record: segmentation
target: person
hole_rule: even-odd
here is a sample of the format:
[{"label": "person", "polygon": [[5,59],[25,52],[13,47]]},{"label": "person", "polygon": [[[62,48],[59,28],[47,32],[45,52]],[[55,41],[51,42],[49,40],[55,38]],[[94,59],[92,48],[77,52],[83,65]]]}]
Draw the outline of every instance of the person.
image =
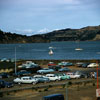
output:
[{"label": "person", "polygon": [[90,77],[93,78],[93,72],[90,72]]},{"label": "person", "polygon": [[94,78],[97,78],[97,72],[94,72]]}]

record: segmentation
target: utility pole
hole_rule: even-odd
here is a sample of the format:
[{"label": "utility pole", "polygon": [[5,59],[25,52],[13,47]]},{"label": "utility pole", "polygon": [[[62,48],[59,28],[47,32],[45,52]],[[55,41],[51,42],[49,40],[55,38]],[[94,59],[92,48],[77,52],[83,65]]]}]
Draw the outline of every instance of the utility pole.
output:
[{"label": "utility pole", "polygon": [[65,85],[67,86],[65,86],[66,90],[66,100],[68,100],[68,84],[69,86],[68,81]]},{"label": "utility pole", "polygon": [[16,64],[16,46],[15,48],[15,75],[17,71]]},{"label": "utility pole", "polygon": [[100,100],[100,94],[99,83],[98,74],[98,70],[99,68],[100,69],[99,67],[98,69],[99,66],[98,61],[96,62],[97,64],[97,69],[96,67],[97,71],[97,78],[96,76],[97,80],[97,87],[96,92],[97,100]]}]

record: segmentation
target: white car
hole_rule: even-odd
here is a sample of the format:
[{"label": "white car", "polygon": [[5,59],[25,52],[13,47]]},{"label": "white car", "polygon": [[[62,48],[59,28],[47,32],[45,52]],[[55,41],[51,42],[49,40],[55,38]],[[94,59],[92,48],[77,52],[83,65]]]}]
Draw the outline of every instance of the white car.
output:
[{"label": "white car", "polygon": [[99,64],[95,63],[91,63],[86,67],[89,68],[93,68],[99,66]]},{"label": "white car", "polygon": [[33,77],[35,78],[40,77],[44,77],[45,78],[47,76],[43,75],[34,75]]},{"label": "white car", "polygon": [[39,81],[38,80],[34,78],[29,76],[24,76],[26,77],[17,78],[13,80],[14,82],[19,84],[24,83],[28,83],[35,84]]},{"label": "white car", "polygon": [[76,78],[77,79],[81,77],[81,75],[70,72],[68,72],[67,75],[71,77],[69,78]]},{"label": "white car", "polygon": [[56,81],[61,80],[60,77],[59,77],[54,74],[46,74],[46,77],[49,78],[50,81]]}]

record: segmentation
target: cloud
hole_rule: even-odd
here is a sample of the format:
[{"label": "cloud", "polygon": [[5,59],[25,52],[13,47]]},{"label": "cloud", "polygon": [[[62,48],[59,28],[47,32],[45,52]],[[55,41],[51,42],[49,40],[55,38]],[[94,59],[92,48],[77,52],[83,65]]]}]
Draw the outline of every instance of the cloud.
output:
[{"label": "cloud", "polygon": [[51,31],[50,30],[46,28],[42,29],[36,32],[39,34],[47,33]]},{"label": "cloud", "polygon": [[20,34],[27,35],[29,36],[34,34],[34,30],[30,29],[25,29],[23,30],[17,29],[13,32]]},{"label": "cloud", "polygon": [[80,0],[56,0],[61,4],[80,4]]},{"label": "cloud", "polygon": [[43,29],[42,29],[38,31],[30,29],[25,29],[23,30],[17,29],[12,32],[14,32],[18,34],[21,34],[29,36],[37,34],[41,34],[50,32],[50,30],[46,28],[45,28]]}]

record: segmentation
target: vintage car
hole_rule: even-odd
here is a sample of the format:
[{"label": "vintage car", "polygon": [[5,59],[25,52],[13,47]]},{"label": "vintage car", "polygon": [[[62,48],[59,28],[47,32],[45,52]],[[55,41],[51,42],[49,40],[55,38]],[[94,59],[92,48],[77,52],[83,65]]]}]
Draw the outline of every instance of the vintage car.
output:
[{"label": "vintage car", "polygon": [[9,88],[14,86],[13,82],[9,82],[2,80],[0,80],[0,88],[5,88],[5,87]]},{"label": "vintage car", "polygon": [[72,70],[70,69],[65,67],[58,70],[60,72],[68,72]]},{"label": "vintage car", "polygon": [[61,80],[60,77],[56,76],[58,75],[52,74],[46,74],[46,77],[50,79],[50,81],[56,81]]},{"label": "vintage car", "polygon": [[41,83],[42,82],[43,83],[50,82],[50,79],[44,76],[40,75],[34,75],[33,77],[37,79],[39,83],[40,82]]},{"label": "vintage car", "polygon": [[60,63],[58,63],[58,65],[66,67],[67,66],[72,66],[74,64],[70,62],[66,62],[64,61]]},{"label": "vintage car", "polygon": [[37,71],[37,73],[43,74],[53,72],[55,71],[52,69],[47,68],[43,68],[43,69]]},{"label": "vintage car", "polygon": [[20,84],[23,83],[29,83],[34,84],[38,83],[38,80],[37,79],[30,76],[24,76],[26,77],[17,78],[13,80],[15,84],[16,83]]},{"label": "vintage car", "polygon": [[66,73],[56,73],[55,75],[59,77],[60,77],[61,80],[70,79],[70,76],[65,74]]}]

